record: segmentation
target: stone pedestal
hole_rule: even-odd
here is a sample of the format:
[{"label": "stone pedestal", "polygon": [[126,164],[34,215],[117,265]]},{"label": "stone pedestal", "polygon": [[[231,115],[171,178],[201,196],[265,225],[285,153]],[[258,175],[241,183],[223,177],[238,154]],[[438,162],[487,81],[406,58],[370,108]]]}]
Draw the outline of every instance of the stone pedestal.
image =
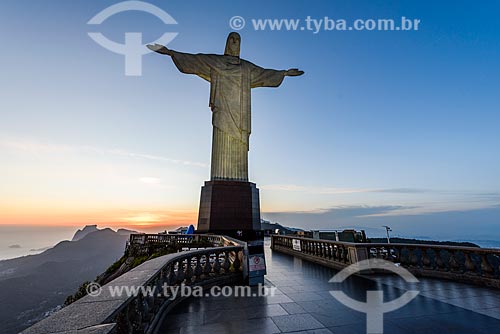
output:
[{"label": "stone pedestal", "polygon": [[206,181],[204,186],[202,186],[199,213],[197,232],[204,233],[210,233],[227,235],[243,241],[255,240],[262,239],[262,235],[260,220],[260,210],[259,191],[254,183],[247,182],[216,180]]}]

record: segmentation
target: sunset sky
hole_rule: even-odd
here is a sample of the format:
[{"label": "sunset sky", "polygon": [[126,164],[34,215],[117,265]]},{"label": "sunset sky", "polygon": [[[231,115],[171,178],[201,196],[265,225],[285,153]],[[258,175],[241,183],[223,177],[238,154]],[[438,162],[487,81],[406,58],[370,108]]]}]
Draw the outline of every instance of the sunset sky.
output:
[{"label": "sunset sky", "polygon": [[[340,18],[420,18],[420,31],[319,31],[254,31],[249,22],[242,31],[241,57],[261,66],[274,69],[301,68],[306,75],[288,79],[278,88],[254,88],[252,98],[252,135],[250,139],[250,179],[260,188],[263,217],[302,228],[333,228],[350,225],[381,230],[381,216],[397,225],[402,234],[431,235],[414,227],[422,221],[443,226],[442,237],[465,235],[470,227],[487,236],[495,222],[500,224],[500,112],[499,98],[500,76],[500,3],[491,0],[478,4],[472,1],[330,1],[289,5],[284,1],[235,2],[231,1],[149,1],[170,14],[179,24],[166,25],[152,15],[135,11],[117,14],[98,26],[86,25],[93,16],[116,1],[37,1],[9,0],[0,2],[0,69],[0,225],[81,226],[88,224],[158,231],[197,222],[200,188],[210,173],[211,113],[208,107],[209,85],[200,78],[179,73],[170,59],[153,53],[143,57],[142,77],[124,76],[124,57],[100,47],[86,34],[97,31],[122,44],[125,32],[142,32],[144,43],[153,41],[165,32],[179,32],[168,48],[185,52],[223,53],[230,18],[237,15],[247,18]],[[461,231],[449,231],[457,220]]]}]

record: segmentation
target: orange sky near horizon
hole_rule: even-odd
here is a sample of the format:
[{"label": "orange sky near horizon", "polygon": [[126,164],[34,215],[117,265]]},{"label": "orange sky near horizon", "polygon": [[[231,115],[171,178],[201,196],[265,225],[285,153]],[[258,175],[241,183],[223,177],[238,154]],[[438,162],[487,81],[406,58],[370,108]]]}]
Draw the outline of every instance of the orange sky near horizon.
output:
[{"label": "orange sky near horizon", "polygon": [[139,230],[150,230],[161,231],[167,229],[173,229],[180,226],[196,225],[198,212],[195,210],[184,209],[164,210],[153,209],[149,210],[125,209],[95,210],[77,210],[69,208],[60,208],[57,211],[52,208],[40,208],[4,207],[0,206],[0,225],[47,226],[72,226],[79,227],[87,225],[97,225],[101,228],[109,227],[114,229],[123,228]]}]

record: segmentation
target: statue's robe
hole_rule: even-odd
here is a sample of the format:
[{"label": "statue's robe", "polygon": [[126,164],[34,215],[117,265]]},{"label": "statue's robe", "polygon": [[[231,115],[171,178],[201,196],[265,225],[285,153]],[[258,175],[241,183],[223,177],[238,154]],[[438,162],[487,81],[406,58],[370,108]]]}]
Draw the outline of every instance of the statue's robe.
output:
[{"label": "statue's robe", "polygon": [[227,180],[248,181],[248,160],[249,138],[251,131],[251,88],[262,87],[278,87],[283,81],[285,71],[280,70],[264,69],[252,63],[234,56],[209,54],[190,54],[172,51],[172,59],[179,70],[183,73],[197,75],[211,83],[209,105],[212,111],[213,136],[212,147],[211,180]]}]

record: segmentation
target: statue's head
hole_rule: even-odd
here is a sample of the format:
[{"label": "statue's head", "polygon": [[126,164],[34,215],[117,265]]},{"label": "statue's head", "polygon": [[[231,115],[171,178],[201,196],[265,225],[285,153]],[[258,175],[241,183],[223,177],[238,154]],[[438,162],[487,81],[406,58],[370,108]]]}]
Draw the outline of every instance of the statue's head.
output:
[{"label": "statue's head", "polygon": [[240,55],[240,47],[241,39],[240,35],[236,32],[231,32],[228,36],[227,38],[225,50],[224,55],[227,55],[239,57]]}]

